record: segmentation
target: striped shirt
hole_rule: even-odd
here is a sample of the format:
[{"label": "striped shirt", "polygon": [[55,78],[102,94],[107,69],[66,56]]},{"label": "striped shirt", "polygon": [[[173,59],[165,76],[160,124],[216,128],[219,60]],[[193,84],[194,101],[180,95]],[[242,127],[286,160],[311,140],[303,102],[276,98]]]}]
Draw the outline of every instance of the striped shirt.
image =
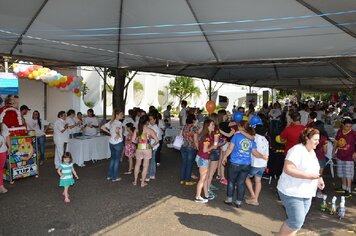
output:
[{"label": "striped shirt", "polygon": [[62,175],[64,175],[60,178],[63,179],[69,179],[73,178],[72,170],[73,166],[73,163],[68,164],[66,163],[62,163],[60,166]]}]

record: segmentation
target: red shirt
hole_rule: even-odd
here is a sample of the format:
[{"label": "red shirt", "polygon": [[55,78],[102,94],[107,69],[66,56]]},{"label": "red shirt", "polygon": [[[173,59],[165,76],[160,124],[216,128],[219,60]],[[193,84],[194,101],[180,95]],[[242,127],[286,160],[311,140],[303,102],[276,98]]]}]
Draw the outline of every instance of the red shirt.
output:
[{"label": "red shirt", "polygon": [[316,148],[315,151],[316,155],[319,161],[320,160],[324,160],[325,158],[324,148],[323,150],[324,145],[326,145],[328,140],[327,141],[327,137],[323,136],[320,135],[319,143]]},{"label": "red shirt", "polygon": [[209,159],[210,153],[211,152],[203,152],[204,144],[207,143],[209,148],[213,143],[212,138],[212,136],[210,135],[206,135],[204,138],[203,136],[199,142],[198,156],[202,158],[203,159]]},{"label": "red shirt", "polygon": [[341,128],[337,133],[335,137],[335,141],[337,142],[337,158],[343,161],[353,161],[352,156],[355,151],[356,133],[355,131],[352,131],[352,130],[345,134],[343,132]]},{"label": "red shirt", "polygon": [[286,140],[285,151],[284,153],[285,155],[286,156],[289,149],[293,147],[295,145],[299,143],[299,139],[300,135],[305,127],[302,125],[293,125],[284,129],[280,136],[284,140]]}]

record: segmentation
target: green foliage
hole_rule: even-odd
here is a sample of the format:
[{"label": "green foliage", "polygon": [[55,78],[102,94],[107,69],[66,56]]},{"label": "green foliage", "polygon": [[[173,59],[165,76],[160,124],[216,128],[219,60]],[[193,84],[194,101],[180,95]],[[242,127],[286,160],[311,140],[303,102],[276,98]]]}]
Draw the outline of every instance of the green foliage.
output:
[{"label": "green foliage", "polygon": [[161,112],[162,114],[163,108],[162,106],[159,106],[156,108],[160,114]]},{"label": "green foliage", "polygon": [[144,89],[144,87],[142,83],[138,81],[134,81],[133,88],[135,92],[142,92]]},{"label": "green foliage", "polygon": [[165,92],[162,90],[158,90],[158,95],[161,96],[165,96]]},{"label": "green foliage", "polygon": [[315,93],[310,92],[307,92],[303,93],[303,98],[306,100],[310,100],[308,99],[315,98],[317,100],[324,101],[328,101],[330,100],[332,95],[330,94],[332,93],[318,92],[313,92]]},{"label": "green foliage", "polygon": [[193,95],[198,95],[198,97],[201,93],[199,87],[195,86],[194,81],[191,77],[183,76],[177,76],[174,80],[170,81],[169,86],[168,84],[167,88],[170,92],[171,95],[178,97],[180,102],[185,99],[192,96]]},{"label": "green foliage", "polygon": [[95,102],[91,101],[84,101],[84,103],[87,107],[92,108],[95,106]]},{"label": "green foliage", "polygon": [[287,90],[277,90],[276,92],[276,96],[277,100],[281,100],[288,96],[296,94],[295,93],[295,91]]},{"label": "green foliage", "polygon": [[[109,77],[114,77],[115,79],[116,75],[116,71],[117,72],[116,68],[107,68],[107,73]],[[126,69],[120,69],[120,72],[125,73],[126,77],[128,76],[131,71]]]}]

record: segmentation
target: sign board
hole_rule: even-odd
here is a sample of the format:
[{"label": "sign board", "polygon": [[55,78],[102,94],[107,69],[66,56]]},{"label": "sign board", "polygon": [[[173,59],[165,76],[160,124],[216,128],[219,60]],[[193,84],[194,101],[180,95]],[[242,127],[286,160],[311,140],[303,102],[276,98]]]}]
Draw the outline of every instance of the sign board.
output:
[{"label": "sign board", "polygon": [[4,179],[8,180],[12,182],[13,180],[27,177],[32,176],[38,175],[37,150],[36,136],[11,136],[11,151],[6,161],[6,168],[4,172]]},{"label": "sign board", "polygon": [[251,103],[254,107],[257,105],[257,93],[247,93],[246,96],[246,107],[248,108]]}]

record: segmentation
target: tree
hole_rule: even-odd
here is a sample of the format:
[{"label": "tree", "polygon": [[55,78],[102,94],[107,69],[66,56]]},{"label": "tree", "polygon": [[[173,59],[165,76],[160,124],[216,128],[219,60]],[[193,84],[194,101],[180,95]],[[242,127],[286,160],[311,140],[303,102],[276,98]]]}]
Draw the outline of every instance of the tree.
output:
[{"label": "tree", "polygon": [[165,92],[162,90],[158,90],[158,95],[161,96],[165,96]]},{"label": "tree", "polygon": [[134,81],[133,88],[135,92],[141,92],[145,89],[144,88],[143,84],[138,81]]},{"label": "tree", "polygon": [[199,87],[195,86],[194,81],[191,77],[183,76],[177,76],[174,80],[170,81],[168,86],[167,87],[171,95],[178,97],[180,105],[181,101],[186,99],[191,96],[195,94],[199,96],[201,93]]}]

